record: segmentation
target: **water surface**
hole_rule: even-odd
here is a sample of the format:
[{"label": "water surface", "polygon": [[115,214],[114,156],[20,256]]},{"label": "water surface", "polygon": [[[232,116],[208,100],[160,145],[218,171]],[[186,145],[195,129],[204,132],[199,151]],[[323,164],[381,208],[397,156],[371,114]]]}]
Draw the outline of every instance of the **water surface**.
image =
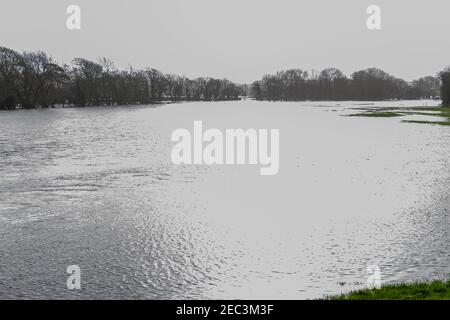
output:
[{"label": "water surface", "polygon": [[[19,298],[127,298],[148,299],[247,298],[292,299],[315,298],[364,286],[368,277],[367,266],[376,264],[381,268],[383,282],[445,277],[450,271],[449,211],[450,153],[450,132],[449,127],[402,123],[400,118],[367,118],[342,116],[356,111],[351,108],[368,107],[366,103],[314,103],[219,102],[174,104],[156,108],[137,106],[0,112],[0,299]],[[280,170],[277,176],[259,176],[259,166],[173,166],[170,159],[170,133],[177,128],[192,129],[194,120],[202,120],[205,128],[280,128]],[[66,266],[78,264],[82,271],[82,290],[72,292],[66,288]],[[391,102],[378,105],[421,105],[425,102]]]}]

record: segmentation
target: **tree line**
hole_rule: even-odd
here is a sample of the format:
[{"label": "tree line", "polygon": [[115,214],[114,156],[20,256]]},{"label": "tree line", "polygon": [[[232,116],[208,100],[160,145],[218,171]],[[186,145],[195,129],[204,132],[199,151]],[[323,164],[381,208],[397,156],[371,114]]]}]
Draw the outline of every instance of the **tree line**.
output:
[{"label": "tree line", "polygon": [[371,68],[355,72],[348,78],[341,70],[334,68],[328,68],[320,72],[309,72],[299,69],[293,69],[279,72],[273,75],[266,75],[260,80],[252,83],[251,88],[252,95],[257,99],[262,100],[287,101],[308,101],[333,100],[337,101],[350,100],[372,101],[405,99],[405,100],[437,98],[441,97],[446,105],[450,103],[450,68],[443,71],[437,76],[429,76],[410,82],[395,77],[377,68]]},{"label": "tree line", "polygon": [[441,96],[443,103],[444,106],[450,106],[450,67],[440,72],[439,76],[441,80],[442,83],[441,88]]},{"label": "tree line", "polygon": [[377,68],[371,68],[354,72],[349,78],[339,69],[329,68],[320,72],[295,69],[279,72],[273,75],[266,75],[260,80],[252,83],[249,91],[247,85],[239,85],[225,79],[202,78],[192,79],[182,76],[167,74],[155,69],[135,70],[131,67],[127,70],[118,70],[112,61],[104,57],[95,62],[80,58],[74,58],[70,65],[56,63],[52,57],[42,51],[20,53],[4,47],[0,47],[0,109],[33,108],[40,107],[44,108],[56,106],[87,106],[145,104],[168,100],[172,101],[189,100],[197,101],[236,100],[240,96],[249,94],[259,100],[289,101],[350,100],[364,100],[369,101],[432,98],[442,98],[444,105],[450,105],[450,68],[445,69],[435,77],[429,76],[410,82],[395,77]]},{"label": "tree line", "polygon": [[117,69],[112,61],[106,58],[102,58],[95,62],[80,58],[75,58],[70,65],[56,63],[52,57],[42,51],[19,53],[8,48],[0,47],[0,109],[33,108],[39,107],[46,108],[58,105],[91,106],[112,105],[145,104],[166,100],[176,101],[181,100],[236,100],[239,96],[244,94],[245,87],[224,79],[203,78],[191,79],[181,76],[163,73],[155,69],[135,70],[131,67],[127,71]]}]

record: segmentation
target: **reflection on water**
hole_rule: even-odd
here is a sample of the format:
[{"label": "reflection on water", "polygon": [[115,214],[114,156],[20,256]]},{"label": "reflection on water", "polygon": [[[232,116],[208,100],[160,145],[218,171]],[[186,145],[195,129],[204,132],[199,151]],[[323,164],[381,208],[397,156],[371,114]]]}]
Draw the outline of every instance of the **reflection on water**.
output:
[{"label": "reflection on water", "polygon": [[[159,108],[139,107],[41,110],[0,113],[0,298],[144,298],[148,299],[209,298],[314,298],[362,287],[368,278],[366,267],[377,263],[381,268],[383,281],[403,281],[444,276],[450,272],[449,228],[450,130],[445,127],[401,123],[399,118],[366,118],[341,116],[353,112],[358,103],[299,103],[225,102],[173,104]],[[259,166],[172,166],[170,159],[170,133],[177,128],[192,128],[193,120],[202,120],[205,127],[224,128],[280,128],[280,173],[275,176],[259,176]],[[66,287],[66,266],[78,264],[82,271],[82,290],[69,292]]]}]

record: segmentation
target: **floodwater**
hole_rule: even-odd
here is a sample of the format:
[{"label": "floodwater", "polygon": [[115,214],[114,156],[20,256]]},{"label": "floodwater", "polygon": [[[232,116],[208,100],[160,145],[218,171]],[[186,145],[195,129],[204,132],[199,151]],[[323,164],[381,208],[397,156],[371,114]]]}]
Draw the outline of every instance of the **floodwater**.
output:
[{"label": "floodwater", "polygon": [[[0,113],[0,299],[24,298],[171,299],[229,298],[306,299],[343,292],[366,286],[369,266],[378,265],[382,283],[447,277],[450,271],[450,127],[403,123],[401,118],[367,118],[342,116],[355,112],[352,108],[377,106],[364,103],[302,103],[241,101],[229,102],[172,104],[156,108],[143,106],[29,110]],[[194,120],[202,120],[204,128],[249,128],[280,129],[280,170],[276,176],[261,176],[257,165],[223,166],[173,165],[170,158],[172,131],[178,127],[192,130]],[[81,290],[69,290],[66,285],[68,265],[78,265],[81,270]],[[400,105],[421,106],[428,102],[380,102],[379,106]]]}]

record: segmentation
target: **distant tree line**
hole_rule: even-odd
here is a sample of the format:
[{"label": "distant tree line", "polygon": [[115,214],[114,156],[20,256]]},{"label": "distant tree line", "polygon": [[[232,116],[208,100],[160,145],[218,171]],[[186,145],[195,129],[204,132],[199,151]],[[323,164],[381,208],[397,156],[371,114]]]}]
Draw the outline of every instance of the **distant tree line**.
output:
[{"label": "distant tree line", "polygon": [[145,104],[168,100],[174,101],[187,100],[203,101],[222,100],[235,100],[241,95],[250,95],[260,100],[290,101],[349,100],[366,100],[370,101],[403,99],[442,98],[444,105],[450,105],[450,68],[443,71],[436,77],[429,76],[410,82],[396,78],[379,69],[371,68],[355,72],[349,78],[337,68],[329,68],[319,72],[309,72],[298,69],[293,69],[279,72],[274,75],[266,75],[259,81],[252,83],[249,90],[247,85],[239,85],[225,79],[202,78],[192,79],[181,76],[163,73],[155,69],[135,70],[118,70],[110,59],[102,58],[95,62],[80,58],[75,58],[70,65],[56,63],[49,55],[42,51],[20,53],[0,46],[0,109],[33,108],[40,107],[44,108],[56,106],[87,106]]},{"label": "distant tree line", "polygon": [[441,97],[443,101],[443,105],[446,106],[450,106],[450,67],[442,71],[439,75],[442,83],[441,90]]},{"label": "distant tree line", "polygon": [[121,71],[115,68],[114,63],[104,57],[95,62],[80,58],[74,59],[70,65],[58,65],[47,53],[40,51],[19,53],[8,48],[0,47],[0,109],[31,108],[41,107],[45,108],[59,105],[92,106],[138,104],[145,104],[165,100],[234,100],[244,93],[244,87],[224,79],[200,78],[191,80],[186,77],[163,73],[155,69],[133,70]]},{"label": "distant tree line", "polygon": [[355,72],[349,78],[341,70],[334,68],[329,68],[319,72],[309,72],[299,69],[295,69],[279,72],[274,75],[266,75],[259,81],[254,82],[251,86],[252,95],[257,99],[264,100],[287,101],[302,101],[309,100],[313,101],[328,100],[359,100],[368,101],[433,98],[443,97],[445,103],[449,103],[450,95],[450,69],[444,71],[437,77],[429,76],[410,82],[396,78],[377,68],[371,68]]}]

